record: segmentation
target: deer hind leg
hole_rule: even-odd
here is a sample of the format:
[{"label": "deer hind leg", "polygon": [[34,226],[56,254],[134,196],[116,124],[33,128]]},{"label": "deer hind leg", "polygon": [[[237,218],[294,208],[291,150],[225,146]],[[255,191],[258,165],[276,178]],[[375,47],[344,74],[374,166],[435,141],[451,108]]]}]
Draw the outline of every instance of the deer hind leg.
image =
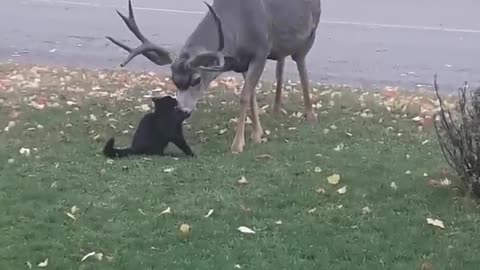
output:
[{"label": "deer hind leg", "polygon": [[317,122],[317,117],[313,109],[311,100],[310,98],[308,77],[305,59],[313,44],[315,39],[315,32],[313,32],[309,39],[306,42],[301,50],[292,56],[292,58],[296,63],[299,74],[300,79],[303,92],[304,106],[304,111],[306,119],[309,123],[313,123]]},{"label": "deer hind leg", "polygon": [[[250,63],[248,71],[244,75],[245,81],[240,96],[240,110],[234,139],[231,146],[231,153],[238,153],[242,152],[245,145],[245,120],[248,106],[251,101],[252,95],[255,100],[254,105],[256,105],[256,95],[253,95],[254,91],[256,91],[256,86],[259,80],[265,66],[266,58],[256,58]],[[252,109],[252,112],[254,115],[252,122],[256,121],[257,125],[257,133],[261,128],[260,121],[258,115],[258,109],[256,109]],[[255,114],[253,110],[257,111]]]},{"label": "deer hind leg", "polygon": [[310,123],[314,123],[317,121],[317,117],[313,109],[310,97],[309,90],[309,85],[307,71],[306,67],[305,58],[301,58],[296,60],[298,70],[302,88],[303,92],[304,105],[304,109],[306,120]]},{"label": "deer hind leg", "polygon": [[276,67],[276,87],[274,104],[273,108],[273,112],[274,116],[280,116],[281,112],[282,102],[282,89],[284,68],[285,62],[285,58],[280,58],[282,59],[277,60]]}]

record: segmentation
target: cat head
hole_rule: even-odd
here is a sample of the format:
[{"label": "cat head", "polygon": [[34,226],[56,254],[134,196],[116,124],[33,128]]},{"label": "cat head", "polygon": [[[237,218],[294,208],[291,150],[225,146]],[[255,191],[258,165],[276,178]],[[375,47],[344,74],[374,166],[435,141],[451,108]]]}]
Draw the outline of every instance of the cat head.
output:
[{"label": "cat head", "polygon": [[180,109],[178,106],[178,102],[174,97],[170,96],[165,96],[163,97],[153,97],[152,100],[154,104],[154,109],[155,113],[165,114],[163,115],[174,113],[174,115],[179,117],[182,121],[189,117],[190,113]]}]

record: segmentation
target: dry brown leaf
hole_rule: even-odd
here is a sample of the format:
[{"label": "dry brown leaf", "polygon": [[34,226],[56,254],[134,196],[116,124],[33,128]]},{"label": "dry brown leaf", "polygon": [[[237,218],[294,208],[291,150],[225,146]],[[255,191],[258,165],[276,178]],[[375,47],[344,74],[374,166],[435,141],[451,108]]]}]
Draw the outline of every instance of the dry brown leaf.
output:
[{"label": "dry brown leaf", "polygon": [[82,257],[81,262],[85,261],[86,259],[90,257],[95,255],[96,253],[97,252],[93,251],[87,254]]},{"label": "dry brown leaf", "polygon": [[185,224],[181,224],[180,229],[180,234],[184,237],[185,237],[189,235],[191,231],[191,229],[190,225],[183,223]]},{"label": "dry brown leaf", "polygon": [[238,227],[238,230],[243,233],[246,234],[256,234],[254,233],[256,232],[251,229],[245,226],[242,226]]},{"label": "dry brown leaf", "polygon": [[397,190],[398,187],[396,183],[395,182],[391,182],[390,187],[392,188],[390,189]]},{"label": "dry brown leaf", "polygon": [[215,209],[210,209],[206,215],[203,217],[207,218],[211,216],[213,214],[214,210]]},{"label": "dry brown leaf", "polygon": [[31,151],[29,150],[31,149],[27,148],[22,147],[19,151],[19,153],[26,156],[30,156]]},{"label": "dry brown leaf", "polygon": [[444,229],[445,227],[443,221],[442,221],[438,219],[427,218],[427,223],[433,226],[438,227]]},{"label": "dry brown leaf", "polygon": [[337,193],[341,194],[345,194],[347,190],[347,186],[343,186],[343,187],[337,190]]},{"label": "dry brown leaf", "polygon": [[48,258],[47,258],[42,262],[41,262],[36,266],[43,268],[47,267],[48,265]]},{"label": "dry brown leaf", "polygon": [[339,183],[340,179],[340,175],[338,174],[334,174],[332,175],[327,177],[327,180],[329,184],[336,185]]},{"label": "dry brown leaf", "polygon": [[237,183],[242,184],[248,184],[248,180],[243,176],[237,181]]},{"label": "dry brown leaf", "polygon": [[66,215],[73,220],[76,220],[75,216],[72,214],[68,212],[65,212]]},{"label": "dry brown leaf", "polygon": [[256,160],[268,160],[274,158],[270,155],[266,154],[261,154],[256,156]]},{"label": "dry brown leaf", "polygon": [[174,168],[172,167],[167,167],[169,168],[165,168],[163,171],[163,172],[168,173],[170,173],[174,171]]},{"label": "dry brown leaf", "polygon": [[160,213],[160,215],[173,213],[171,211],[171,207],[168,207]]}]

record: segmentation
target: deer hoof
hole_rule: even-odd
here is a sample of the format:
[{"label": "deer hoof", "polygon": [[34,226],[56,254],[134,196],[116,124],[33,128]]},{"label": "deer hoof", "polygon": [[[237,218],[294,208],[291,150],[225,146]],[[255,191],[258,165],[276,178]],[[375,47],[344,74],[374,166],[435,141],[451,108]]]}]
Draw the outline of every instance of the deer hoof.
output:
[{"label": "deer hoof", "polygon": [[231,152],[235,154],[235,153],[239,153],[243,152],[244,144],[245,146],[244,138],[238,139],[236,136],[231,146]]},{"label": "deer hoof", "polygon": [[263,130],[261,129],[258,131],[252,131],[251,138],[253,142],[253,143],[258,144],[262,143]]}]

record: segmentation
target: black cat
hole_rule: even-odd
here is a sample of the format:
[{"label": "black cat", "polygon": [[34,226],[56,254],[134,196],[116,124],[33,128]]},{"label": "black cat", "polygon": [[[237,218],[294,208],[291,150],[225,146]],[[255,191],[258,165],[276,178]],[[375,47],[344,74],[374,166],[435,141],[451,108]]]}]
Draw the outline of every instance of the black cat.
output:
[{"label": "black cat", "polygon": [[136,130],[130,148],[118,149],[114,148],[114,138],[109,139],[103,150],[104,155],[110,158],[121,157],[125,157],[131,155],[164,155],[164,150],[170,141],[173,143],[187,155],[191,156],[195,156],[191,149],[188,145],[183,135],[182,124],[185,119],[189,117],[189,114],[177,108],[178,104],[177,100],[169,95],[161,98],[156,97],[152,99],[154,106],[154,112],[146,114],[141,120]]}]

